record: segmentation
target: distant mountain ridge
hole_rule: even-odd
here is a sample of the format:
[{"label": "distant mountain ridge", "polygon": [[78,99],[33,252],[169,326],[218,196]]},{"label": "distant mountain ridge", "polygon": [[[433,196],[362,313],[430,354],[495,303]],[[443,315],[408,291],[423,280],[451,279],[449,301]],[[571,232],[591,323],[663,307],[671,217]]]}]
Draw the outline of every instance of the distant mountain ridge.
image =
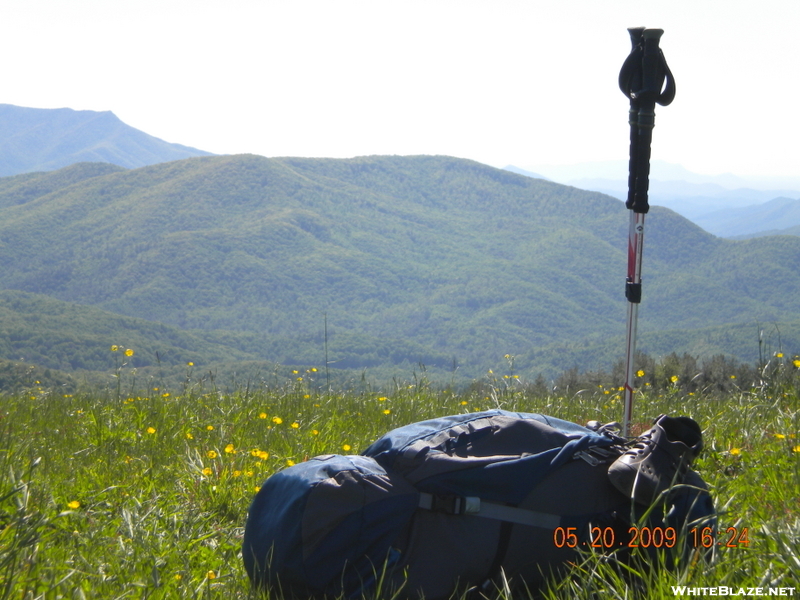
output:
[{"label": "distant mountain ridge", "polygon": [[[696,185],[711,184],[720,188],[731,190],[750,188],[756,190],[779,190],[783,189],[794,190],[800,189],[800,176],[741,176],[730,173],[708,175],[692,172],[681,165],[653,158],[650,164],[650,179],[656,181],[678,181]],[[568,165],[545,165],[525,166],[521,168],[540,173],[558,183],[564,183],[585,179],[601,179],[619,181],[627,181],[629,164],[627,160],[609,160],[579,163]]]},{"label": "distant mountain ridge", "polygon": [[0,177],[38,171],[52,171],[78,162],[106,162],[126,168],[134,168],[197,156],[210,156],[208,152],[185,146],[166,142],[127,125],[110,111],[100,112],[87,110],[26,108],[7,104],[0,104]]},{"label": "distant mountain ridge", "polygon": [[[763,178],[746,178],[728,174],[709,176],[693,173],[681,166],[656,160],[651,164],[649,197],[651,205],[663,206],[675,211],[716,235],[723,237],[740,237],[744,235],[762,235],[768,230],[783,229],[798,224],[793,222],[785,224],[772,223],[767,216],[763,221],[764,230],[756,230],[745,221],[737,223],[735,216],[741,208],[751,217],[763,210],[757,206],[781,197],[800,198],[800,178],[785,177]],[[504,167],[508,170],[534,177],[545,177],[559,183],[606,194],[621,200],[627,199],[627,163],[623,161],[604,161],[572,165],[556,165],[533,167],[536,173],[512,166]]]},{"label": "distant mountain ridge", "polygon": [[696,223],[711,233],[728,237],[736,237],[740,238],[759,234],[763,232],[771,232],[777,234],[791,235],[792,228],[800,227],[800,199],[779,197],[761,204],[715,211],[701,216],[695,219]]}]

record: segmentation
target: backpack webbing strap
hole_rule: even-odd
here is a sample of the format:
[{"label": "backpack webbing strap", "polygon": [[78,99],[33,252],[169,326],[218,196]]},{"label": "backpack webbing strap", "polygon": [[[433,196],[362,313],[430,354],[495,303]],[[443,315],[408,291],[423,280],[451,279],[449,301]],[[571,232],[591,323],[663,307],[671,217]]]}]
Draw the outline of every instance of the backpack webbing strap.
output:
[{"label": "backpack webbing strap", "polygon": [[484,501],[477,497],[467,497],[451,495],[437,495],[421,492],[420,495],[419,508],[455,515],[470,515],[513,523],[553,530],[559,526],[562,518],[558,515],[529,510],[497,503]]}]

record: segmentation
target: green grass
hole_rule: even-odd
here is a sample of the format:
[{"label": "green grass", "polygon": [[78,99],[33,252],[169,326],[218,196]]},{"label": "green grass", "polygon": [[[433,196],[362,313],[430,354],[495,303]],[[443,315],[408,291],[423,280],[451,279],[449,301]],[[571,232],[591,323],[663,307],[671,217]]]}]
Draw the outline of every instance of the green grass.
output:
[{"label": "green grass", "polygon": [[[67,395],[33,387],[22,393],[0,395],[0,598],[254,598],[241,562],[240,547],[248,505],[259,484],[271,473],[312,456],[327,453],[357,453],[391,428],[434,416],[492,408],[538,412],[578,422],[621,419],[619,390],[600,386],[564,397],[525,386],[516,379],[494,376],[464,392],[431,389],[424,379],[396,385],[392,391],[323,394],[314,388],[320,372],[297,372],[294,383],[280,388],[241,388],[225,395],[208,389],[171,390],[157,389],[133,397],[113,390]],[[705,430],[706,449],[695,467],[711,486],[720,512],[720,530],[748,528],[749,546],[721,547],[713,563],[694,562],[672,571],[639,567],[639,575],[621,574],[600,557],[591,557],[545,591],[546,598],[631,598],[645,585],[644,598],[674,598],[671,585],[751,587],[760,586],[800,587],[800,401],[796,370],[788,363],[760,388],[716,394],[683,392],[677,385],[639,395],[634,409],[641,427],[662,412],[693,416]],[[528,597],[500,586],[497,598]]]}]

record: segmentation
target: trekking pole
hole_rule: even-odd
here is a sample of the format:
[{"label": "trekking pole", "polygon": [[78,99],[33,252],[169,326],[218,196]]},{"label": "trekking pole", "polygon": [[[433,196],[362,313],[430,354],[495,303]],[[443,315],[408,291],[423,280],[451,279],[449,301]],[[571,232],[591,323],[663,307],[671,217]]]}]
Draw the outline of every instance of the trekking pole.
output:
[{"label": "trekking pole", "polygon": [[625,295],[628,302],[626,344],[626,363],[624,393],[623,437],[627,438],[632,416],[634,384],[634,363],[638,314],[638,306],[641,300],[641,271],[645,215],[649,210],[648,197],[650,158],[650,149],[655,116],[655,104],[669,105],[675,96],[675,82],[659,46],[662,29],[629,28],[632,49],[620,72],[619,81],[620,90],[630,99],[629,123],[630,128],[629,188],[626,207],[631,210],[629,224],[628,247],[628,262]]}]

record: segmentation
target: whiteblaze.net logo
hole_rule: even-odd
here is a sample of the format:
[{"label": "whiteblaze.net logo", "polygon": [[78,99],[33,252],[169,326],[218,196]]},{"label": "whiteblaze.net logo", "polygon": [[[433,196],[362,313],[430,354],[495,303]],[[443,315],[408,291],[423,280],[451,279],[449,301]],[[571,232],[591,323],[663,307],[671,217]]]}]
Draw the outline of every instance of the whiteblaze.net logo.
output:
[{"label": "whiteblaze.net logo", "polygon": [[731,587],[725,586],[705,587],[671,586],[673,594],[677,596],[794,596],[796,588],[792,587]]}]

